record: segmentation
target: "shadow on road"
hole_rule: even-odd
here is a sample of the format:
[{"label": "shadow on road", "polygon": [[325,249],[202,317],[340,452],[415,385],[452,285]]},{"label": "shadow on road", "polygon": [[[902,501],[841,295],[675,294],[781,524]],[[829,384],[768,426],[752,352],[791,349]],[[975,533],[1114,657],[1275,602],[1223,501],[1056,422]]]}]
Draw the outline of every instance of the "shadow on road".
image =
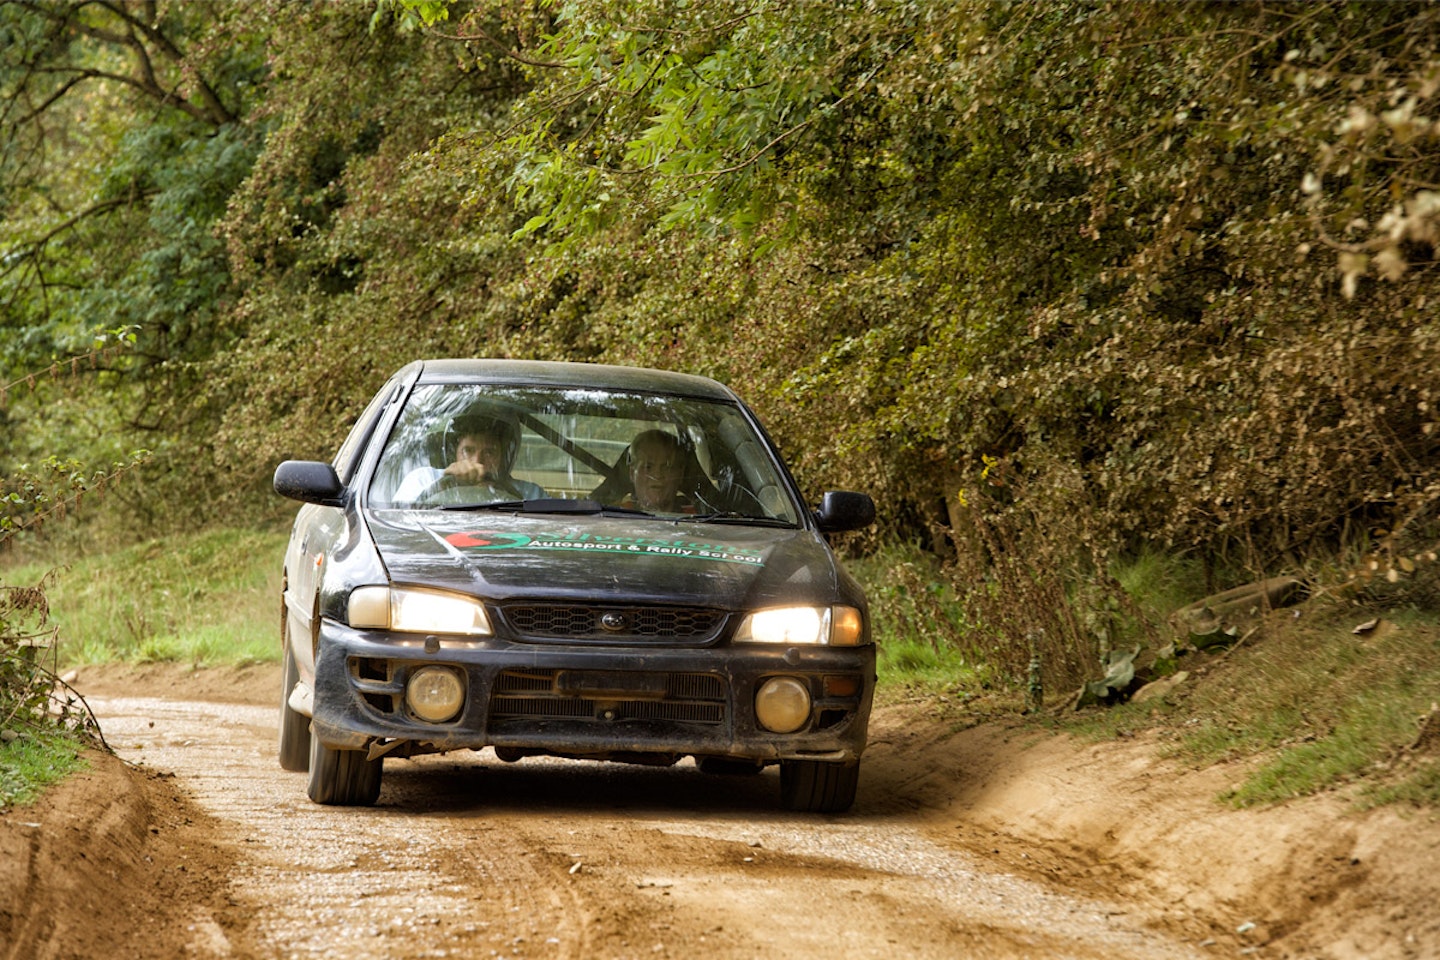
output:
[{"label": "shadow on road", "polygon": [[[567,815],[614,815],[617,811],[646,816],[711,814],[719,817],[817,819],[823,815],[799,814],[780,809],[778,772],[774,767],[754,776],[716,776],[702,773],[689,761],[661,769],[640,765],[532,758],[508,764],[491,758],[458,755],[387,761],[379,807],[426,813],[487,815],[543,811]],[[864,815],[862,803],[849,816]]]}]

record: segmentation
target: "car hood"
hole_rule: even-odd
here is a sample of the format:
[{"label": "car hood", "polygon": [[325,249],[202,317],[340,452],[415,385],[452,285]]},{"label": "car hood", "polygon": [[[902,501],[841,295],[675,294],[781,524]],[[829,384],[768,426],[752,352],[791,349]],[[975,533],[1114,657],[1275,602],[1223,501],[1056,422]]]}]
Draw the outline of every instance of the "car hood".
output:
[{"label": "car hood", "polygon": [[820,535],[810,530],[678,522],[648,518],[382,510],[367,517],[373,540],[393,582],[429,585],[501,600],[523,597],[695,604],[735,610],[787,603],[825,604],[847,599],[833,554]]}]

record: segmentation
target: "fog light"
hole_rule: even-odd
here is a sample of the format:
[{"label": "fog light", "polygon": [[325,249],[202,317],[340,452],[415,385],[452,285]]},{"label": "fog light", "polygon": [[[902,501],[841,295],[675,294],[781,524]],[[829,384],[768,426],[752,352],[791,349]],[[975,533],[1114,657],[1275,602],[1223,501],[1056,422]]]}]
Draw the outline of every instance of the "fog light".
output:
[{"label": "fog light", "polygon": [[464,702],[464,686],[457,672],[449,668],[436,666],[427,666],[413,672],[406,686],[406,701],[409,708],[416,717],[427,722],[438,723],[450,720],[458,714]]},{"label": "fog light", "polygon": [[757,720],[762,727],[774,733],[792,733],[802,728],[810,721],[811,701],[808,689],[800,680],[792,677],[774,677],[765,681],[757,691],[755,699],[755,711]]}]

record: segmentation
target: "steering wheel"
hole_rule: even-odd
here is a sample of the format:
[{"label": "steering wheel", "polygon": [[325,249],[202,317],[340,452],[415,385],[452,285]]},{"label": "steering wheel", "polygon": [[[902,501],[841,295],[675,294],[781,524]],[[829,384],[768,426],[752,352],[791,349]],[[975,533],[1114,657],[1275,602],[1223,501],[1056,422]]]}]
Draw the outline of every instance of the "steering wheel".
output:
[{"label": "steering wheel", "polygon": [[520,490],[509,481],[489,478],[476,482],[465,481],[450,475],[443,475],[420,495],[419,502],[434,505],[455,505],[525,499]]}]

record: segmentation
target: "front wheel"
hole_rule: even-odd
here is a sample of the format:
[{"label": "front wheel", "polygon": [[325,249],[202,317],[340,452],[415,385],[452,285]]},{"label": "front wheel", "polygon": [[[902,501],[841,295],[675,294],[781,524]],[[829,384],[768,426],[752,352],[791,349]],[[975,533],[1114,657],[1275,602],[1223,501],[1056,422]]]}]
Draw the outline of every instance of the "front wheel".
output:
[{"label": "front wheel", "polygon": [[289,698],[299,679],[298,668],[287,640],[284,647],[284,665],[280,701],[278,754],[280,767],[286,771],[299,772],[307,770],[309,765],[310,746],[309,719],[289,707]]},{"label": "front wheel", "polygon": [[383,768],[383,759],[367,760],[365,751],[331,749],[322,745],[319,738],[311,731],[310,738],[308,795],[312,801],[323,805],[362,806],[373,805],[379,797]]},{"label": "front wheel", "polygon": [[807,812],[837,813],[848,810],[854,801],[859,779],[859,760],[846,763],[800,760],[781,760],[780,765],[781,799],[784,809]]}]

